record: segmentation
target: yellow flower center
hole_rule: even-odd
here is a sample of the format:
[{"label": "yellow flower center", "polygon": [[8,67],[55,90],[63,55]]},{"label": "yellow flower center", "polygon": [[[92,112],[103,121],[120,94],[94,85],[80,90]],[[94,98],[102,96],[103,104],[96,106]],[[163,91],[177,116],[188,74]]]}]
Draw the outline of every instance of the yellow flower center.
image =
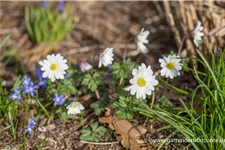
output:
[{"label": "yellow flower center", "polygon": [[137,80],[137,84],[141,87],[142,87],[146,86],[146,82],[144,78],[140,78]]},{"label": "yellow flower center", "polygon": [[198,32],[196,32],[198,31],[194,32],[194,36],[198,36]]},{"label": "yellow flower center", "polygon": [[174,69],[174,63],[171,62],[167,64],[166,67],[171,70]]},{"label": "yellow flower center", "polygon": [[54,71],[57,69],[57,65],[55,64],[51,64],[50,68],[53,72]]},{"label": "yellow flower center", "polygon": [[78,104],[76,104],[71,107],[74,108],[74,109],[78,107]]},{"label": "yellow flower center", "polygon": [[138,39],[138,43],[142,43],[142,39]]}]

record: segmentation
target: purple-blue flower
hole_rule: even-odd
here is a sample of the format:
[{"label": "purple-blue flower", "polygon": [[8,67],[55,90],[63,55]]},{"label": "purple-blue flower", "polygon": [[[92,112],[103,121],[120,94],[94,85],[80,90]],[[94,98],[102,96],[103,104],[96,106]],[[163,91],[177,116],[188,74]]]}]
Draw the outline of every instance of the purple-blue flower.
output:
[{"label": "purple-blue flower", "polygon": [[35,117],[35,118],[31,120],[31,123],[35,125],[38,119],[38,117]]},{"label": "purple-blue flower", "polygon": [[216,53],[215,51],[214,55],[217,61],[219,58],[220,54],[220,50],[216,50]]},{"label": "purple-blue flower", "polygon": [[32,134],[32,129],[37,127],[33,124],[28,124],[26,130],[25,129],[25,134],[30,133],[28,134]]},{"label": "purple-blue flower", "polygon": [[38,119],[38,117],[35,117],[34,119],[30,121],[30,122],[27,126],[25,132],[25,134],[30,133],[28,134],[32,134],[32,129],[37,127],[35,125]]},{"label": "purple-blue flower", "polygon": [[38,86],[41,86],[39,87],[43,86],[45,89],[47,87],[47,83],[48,79],[46,78],[42,79],[44,80],[39,81]]},{"label": "purple-blue flower", "polygon": [[22,80],[22,83],[24,87],[29,86],[30,83],[32,82],[30,77],[24,76]]},{"label": "purple-blue flower", "polygon": [[22,80],[23,94],[28,94],[28,92],[31,96],[35,96],[34,95],[37,91],[37,90],[39,87],[35,85],[34,84],[31,80],[31,78],[26,76],[24,76]]},{"label": "purple-blue flower", "polygon": [[70,78],[71,76],[71,74],[67,74],[69,73],[65,74],[65,78]]},{"label": "purple-blue flower", "polygon": [[11,93],[9,97],[10,99],[15,100],[21,100],[22,98],[20,94],[21,87],[19,87],[15,90],[11,89]]},{"label": "purple-blue flower", "polygon": [[34,95],[37,91],[38,87],[36,84],[35,86],[33,82],[30,82],[30,84],[26,86],[24,86],[24,89],[23,94],[28,94],[28,92],[31,96],[35,96]]},{"label": "purple-blue flower", "polygon": [[59,1],[58,9],[60,13],[61,12],[62,12],[64,8],[64,1]]},{"label": "purple-blue flower", "polygon": [[48,78],[43,78],[43,72],[40,67],[36,66],[36,74],[38,78],[39,81],[38,86],[42,86],[46,88],[47,86],[47,84]]},{"label": "purple-blue flower", "polygon": [[48,5],[47,1],[42,1],[42,8],[47,8],[48,6]]},{"label": "purple-blue flower", "polygon": [[62,95],[55,94],[55,97],[53,98],[54,104],[54,106],[58,105],[62,105],[62,104],[65,100],[64,96]]}]

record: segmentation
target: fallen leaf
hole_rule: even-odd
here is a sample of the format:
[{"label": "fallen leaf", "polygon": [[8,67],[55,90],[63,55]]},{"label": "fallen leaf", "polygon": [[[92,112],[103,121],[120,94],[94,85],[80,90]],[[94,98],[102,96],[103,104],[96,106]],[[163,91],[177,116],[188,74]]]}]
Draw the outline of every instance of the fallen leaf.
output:
[{"label": "fallen leaf", "polygon": [[[146,128],[140,125],[134,125],[129,121],[125,119],[119,120],[117,118],[114,113],[114,115],[111,115],[99,118],[99,120],[101,123],[105,123],[109,124],[109,128],[112,130],[115,130],[116,134],[116,139],[126,148],[132,150],[141,150],[140,144],[145,143],[139,138],[147,132]],[[106,110],[109,111],[104,114],[106,115],[110,114],[110,109]]]},{"label": "fallen leaf", "polygon": [[130,121],[123,119],[125,120],[117,120],[114,122],[114,126],[115,128],[116,134],[120,134],[120,141],[123,146],[132,150],[139,150],[140,148],[140,143],[143,143],[143,141],[139,140],[140,138],[140,136],[144,135],[147,131],[144,127],[139,125],[137,126],[133,125]]},{"label": "fallen leaf", "polygon": [[112,130],[116,129],[115,128],[113,124],[114,120],[116,120],[116,117],[114,116],[109,115],[111,116],[103,117],[99,118],[99,122],[103,123],[107,123],[108,124],[110,129]]}]

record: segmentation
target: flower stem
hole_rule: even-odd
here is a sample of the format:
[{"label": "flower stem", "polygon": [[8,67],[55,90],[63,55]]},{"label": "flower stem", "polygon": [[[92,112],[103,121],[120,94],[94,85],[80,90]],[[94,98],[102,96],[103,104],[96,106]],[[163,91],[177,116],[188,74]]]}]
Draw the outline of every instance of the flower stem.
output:
[{"label": "flower stem", "polygon": [[181,44],[178,51],[177,55],[181,55],[180,54],[182,50],[182,48],[184,44],[184,42],[187,37],[187,35],[185,35],[182,40]]},{"label": "flower stem", "polygon": [[97,99],[100,99],[100,95],[98,90],[96,88],[95,92]]},{"label": "flower stem", "polygon": [[45,113],[48,118],[50,118],[50,116],[48,112],[38,99],[38,92],[36,95],[36,101],[37,103]]},{"label": "flower stem", "polygon": [[83,113],[81,111],[80,116],[81,120],[82,128],[84,128],[84,120]]}]

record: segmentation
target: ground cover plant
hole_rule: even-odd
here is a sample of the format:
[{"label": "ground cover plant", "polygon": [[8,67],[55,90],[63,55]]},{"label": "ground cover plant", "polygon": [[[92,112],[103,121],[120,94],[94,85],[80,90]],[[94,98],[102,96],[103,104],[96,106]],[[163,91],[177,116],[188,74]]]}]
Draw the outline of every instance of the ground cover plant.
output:
[{"label": "ground cover plant", "polygon": [[[106,25],[106,29],[101,29],[102,32],[107,32],[107,28],[114,33],[120,33],[117,40],[112,40],[107,36],[103,37],[94,29],[90,30],[87,22],[90,26],[96,23],[92,15],[89,19],[83,11],[77,16],[88,20],[80,25],[79,19],[70,12],[74,2],[54,2],[45,1],[37,3],[24,4],[21,11],[24,31],[22,36],[17,45],[8,45],[14,38],[14,33],[4,30],[0,45],[0,142],[0,149],[129,149],[133,150],[154,149],[172,149],[221,150],[225,149],[225,62],[225,49],[221,44],[223,35],[219,25],[216,30],[216,39],[211,35],[215,32],[207,30],[212,26],[207,24],[203,14],[199,13],[200,17],[195,16],[193,20],[189,17],[186,25],[184,19],[180,22],[183,31],[179,32],[179,26],[175,24],[172,7],[179,6],[183,9],[184,2],[148,2],[128,3],[111,2],[111,6],[115,7],[109,7],[110,2],[93,3],[76,2],[76,9],[90,10],[93,6],[105,8],[111,15],[116,7],[123,8],[119,4],[126,4],[126,9],[121,9],[121,12],[129,14],[132,21],[136,17],[140,20],[132,22],[132,27],[127,30],[123,29],[119,31],[112,25],[104,20],[99,21],[96,16],[96,22]],[[156,35],[155,29],[165,30],[166,26],[171,27],[171,33],[175,35],[175,40],[165,36],[168,41],[162,49],[167,49],[154,56],[154,44],[152,34]],[[147,11],[152,5],[158,14],[165,12],[164,20],[169,23],[164,27],[160,26],[160,22],[153,28],[154,23],[148,23],[149,20],[134,13],[133,9],[141,13],[145,7]],[[209,2],[212,14],[224,12],[225,8],[216,6],[223,3],[213,3]],[[79,55],[78,51],[74,51],[74,39],[86,42],[80,50],[83,54]],[[98,51],[93,52],[91,47],[85,46],[93,42],[99,47],[92,46]],[[210,37],[218,40],[217,45],[206,38]],[[109,14],[100,12],[95,12],[101,17]],[[192,12],[196,13],[191,2],[187,2],[192,8]],[[168,48],[173,44],[179,46],[172,49]],[[155,41],[161,45],[159,38]],[[86,38],[80,36],[87,33]],[[28,51],[21,51],[21,49],[28,49]],[[215,12],[212,4],[215,4]],[[83,51],[90,53],[85,55]]]}]

